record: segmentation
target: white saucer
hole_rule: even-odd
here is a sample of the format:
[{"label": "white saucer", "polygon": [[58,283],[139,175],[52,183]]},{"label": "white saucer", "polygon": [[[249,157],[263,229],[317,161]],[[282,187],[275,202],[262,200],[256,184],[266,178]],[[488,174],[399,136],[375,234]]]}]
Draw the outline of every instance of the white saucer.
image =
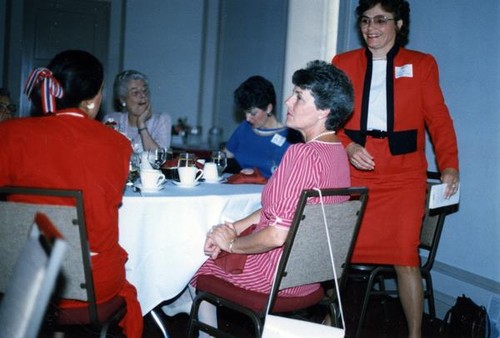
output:
[{"label": "white saucer", "polygon": [[161,184],[158,188],[149,189],[143,188],[141,183],[136,183],[135,186],[140,189],[141,192],[148,193],[155,193],[160,191],[164,189],[165,188],[165,184]]},{"label": "white saucer", "polygon": [[172,181],[174,184],[180,187],[185,188],[189,188],[194,187],[200,184],[200,182],[198,181],[194,182],[190,184],[183,183],[173,180],[175,181]]},{"label": "white saucer", "polygon": [[226,181],[226,178],[222,177],[218,178],[220,179],[214,180],[209,180],[205,179],[204,182],[210,184],[218,184],[222,183]]}]

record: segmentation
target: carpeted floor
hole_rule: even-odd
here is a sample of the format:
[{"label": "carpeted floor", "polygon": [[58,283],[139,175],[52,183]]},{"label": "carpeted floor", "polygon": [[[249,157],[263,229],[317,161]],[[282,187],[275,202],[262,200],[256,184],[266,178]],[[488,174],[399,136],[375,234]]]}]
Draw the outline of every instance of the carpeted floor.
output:
[{"label": "carpeted floor", "polygon": [[[387,299],[373,299],[370,304],[369,309],[362,333],[362,337],[379,337],[384,338],[403,337],[407,336],[407,329],[405,319],[398,299],[389,298]],[[252,327],[250,322],[246,318],[232,314],[227,311],[223,311],[219,314],[220,326],[226,327],[238,337],[245,338],[247,337],[252,338]],[[359,290],[354,290],[346,295],[343,301],[347,328],[347,337],[353,337],[357,323],[357,318],[360,308]],[[162,320],[167,329],[170,338],[183,338],[187,337],[189,316],[186,314],[179,314],[173,317],[169,317],[163,314],[162,310],[158,310]],[[428,317],[424,316],[423,327],[423,338],[447,337],[439,333],[439,329],[441,325],[441,320],[430,321]],[[144,318],[144,331],[143,338],[159,338],[164,337],[150,314]],[[75,338],[85,338],[96,337],[96,334],[82,328],[77,328],[66,334],[66,337]],[[313,317],[319,322],[324,315],[323,308],[313,308],[308,314]],[[121,337],[120,333],[115,330],[107,337]],[[39,338],[52,337],[47,333],[42,333]],[[386,303],[384,308],[383,301]]]},{"label": "carpeted floor", "polygon": [[[402,309],[398,300],[391,298],[386,299],[373,299],[370,304],[369,309],[362,333],[362,337],[379,337],[384,338],[403,337],[407,336],[407,328],[406,323]],[[220,324],[233,331],[235,336],[243,338],[247,337],[252,338],[252,328],[251,324],[245,317],[237,316],[226,311],[219,314]],[[344,302],[344,307],[347,329],[347,337],[353,337],[357,323],[357,318],[360,308],[359,290],[354,289],[346,295]],[[188,324],[189,318],[187,314],[180,314],[174,317],[160,316],[168,329],[169,338],[183,338],[187,336]],[[424,316],[422,328],[423,332],[423,338],[445,337],[445,335],[438,333],[442,322],[439,320],[430,321],[427,316]],[[151,338],[162,337],[160,330],[157,327],[151,316],[145,316],[145,323],[144,338]],[[310,316],[315,317],[316,321],[321,321],[323,314],[323,310],[319,308],[311,309]]]}]

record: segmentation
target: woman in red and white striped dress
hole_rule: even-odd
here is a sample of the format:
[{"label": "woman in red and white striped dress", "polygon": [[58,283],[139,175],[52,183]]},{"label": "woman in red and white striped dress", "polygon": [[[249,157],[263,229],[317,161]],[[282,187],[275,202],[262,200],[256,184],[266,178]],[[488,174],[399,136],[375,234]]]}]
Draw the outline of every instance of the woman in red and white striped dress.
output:
[{"label": "woman in red and white striped dress", "polygon": [[[352,112],[353,96],[351,84],[345,74],[333,66],[321,61],[313,61],[308,64],[306,68],[296,71],[293,76],[294,91],[286,101],[287,109],[286,125],[301,132],[306,142],[290,146],[278,168],[269,180],[262,193],[262,208],[238,222],[221,224],[213,227],[206,240],[205,252],[212,257],[198,270],[191,283],[195,287],[198,275],[214,275],[242,288],[269,294],[275,268],[279,259],[293,218],[300,193],[303,189],[343,187],[350,186],[349,166],[346,152],[334,132],[346,121]],[[221,251],[247,255],[242,274],[232,274],[223,270],[213,261]],[[295,296],[306,295],[316,290],[320,284],[310,284],[286,289],[281,291],[282,296]],[[240,233],[255,223],[255,228],[250,235],[237,237]]]}]

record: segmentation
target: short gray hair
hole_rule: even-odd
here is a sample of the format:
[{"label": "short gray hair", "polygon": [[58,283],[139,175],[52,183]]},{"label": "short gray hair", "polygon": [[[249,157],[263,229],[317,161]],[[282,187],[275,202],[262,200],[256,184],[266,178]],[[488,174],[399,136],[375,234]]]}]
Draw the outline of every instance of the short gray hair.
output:
[{"label": "short gray hair", "polygon": [[113,89],[114,93],[114,102],[116,111],[122,109],[120,100],[125,98],[127,95],[128,85],[129,81],[134,80],[142,80],[149,89],[149,81],[148,77],[144,74],[138,71],[134,70],[126,70],[119,73],[115,78]]}]

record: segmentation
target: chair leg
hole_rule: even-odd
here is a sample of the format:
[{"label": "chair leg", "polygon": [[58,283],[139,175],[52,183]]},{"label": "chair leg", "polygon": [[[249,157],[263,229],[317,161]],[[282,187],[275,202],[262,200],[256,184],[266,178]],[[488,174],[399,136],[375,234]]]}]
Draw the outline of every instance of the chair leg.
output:
[{"label": "chair leg", "polygon": [[150,313],[153,319],[156,323],[158,327],[161,331],[163,335],[164,338],[168,338],[168,334],[163,322],[159,316],[154,309],[150,312]]},{"label": "chair leg", "polygon": [[436,318],[435,305],[434,295],[433,291],[433,287],[432,278],[430,274],[426,274],[425,277],[427,296],[428,300],[428,304],[430,320],[434,320]]},{"label": "chair leg", "polygon": [[[200,311],[202,311],[202,303],[205,302],[218,308],[218,302],[211,297],[207,294],[203,293],[199,293],[195,298],[192,305],[188,327],[188,337],[194,338],[198,337],[199,333],[201,331],[215,337],[222,337],[226,336],[229,337],[230,335],[225,333],[218,328],[217,325],[215,327],[211,325],[218,323],[213,323],[209,324],[204,322],[200,320]],[[218,318],[215,319],[218,321]]]},{"label": "chair leg", "polygon": [[357,338],[361,337],[362,329],[366,315],[370,298],[371,293],[376,275],[377,275],[376,270],[374,270],[370,275],[367,285],[363,301],[362,309],[360,314],[355,336]]},{"label": "chair leg", "polygon": [[341,323],[340,316],[340,311],[338,310],[338,306],[336,302],[337,301],[331,301],[326,306],[327,310],[324,318],[322,322],[323,325],[339,327]]},{"label": "chair leg", "polygon": [[203,292],[199,292],[195,299],[193,301],[190,316],[188,332],[188,337],[197,337],[197,333],[201,330],[213,336],[220,337],[228,337],[235,338],[234,334],[229,333],[220,328],[213,327],[199,320],[199,310],[202,302],[207,302],[215,306],[219,309],[221,306],[238,312],[246,316],[252,321],[254,329],[254,337],[260,337],[263,329],[262,322],[263,319],[258,317],[253,311],[227,300],[222,299],[208,293]]},{"label": "chair leg", "polygon": [[107,324],[102,325],[100,332],[100,338],[106,338],[109,328],[109,323],[105,323]]},{"label": "chair leg", "polygon": [[383,275],[380,275],[374,283],[377,283],[379,287],[379,291],[382,296],[382,298],[381,303],[383,307],[384,321],[387,324],[389,321],[389,314],[387,298],[385,279]]},{"label": "chair leg", "polygon": [[200,302],[195,298],[193,302],[191,311],[188,329],[188,336],[186,337],[193,338],[197,337],[196,333],[198,333],[198,325],[197,327],[198,321],[198,314],[200,303]]}]

